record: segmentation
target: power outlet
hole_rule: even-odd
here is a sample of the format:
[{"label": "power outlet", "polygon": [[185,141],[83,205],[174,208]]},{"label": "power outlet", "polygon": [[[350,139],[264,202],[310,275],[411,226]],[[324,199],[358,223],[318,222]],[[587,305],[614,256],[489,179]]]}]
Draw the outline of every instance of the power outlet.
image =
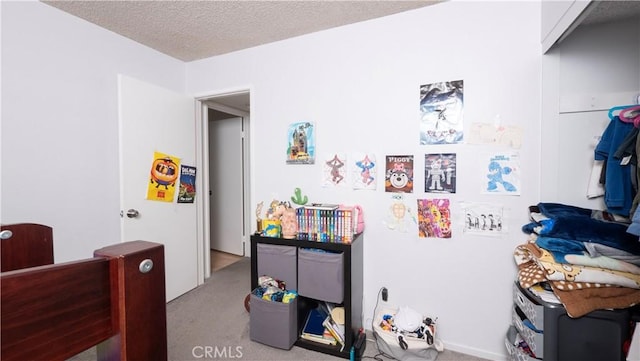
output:
[{"label": "power outlet", "polygon": [[381,292],[382,298],[382,300],[386,302],[388,299],[388,291],[386,287],[383,287],[382,290],[382,294]]}]

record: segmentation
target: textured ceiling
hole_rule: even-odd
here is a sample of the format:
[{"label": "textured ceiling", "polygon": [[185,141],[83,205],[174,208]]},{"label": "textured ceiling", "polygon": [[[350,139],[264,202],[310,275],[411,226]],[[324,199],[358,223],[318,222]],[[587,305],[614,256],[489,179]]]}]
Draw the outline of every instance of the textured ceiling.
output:
[{"label": "textured ceiling", "polygon": [[397,0],[376,1],[370,0],[345,1],[339,0],[300,0],[296,1],[264,0],[259,1],[237,0],[179,1],[42,1],[47,4],[183,61],[191,61],[231,52],[318,31],[389,15],[434,4],[442,0],[433,1],[415,0],[411,1]]},{"label": "textured ceiling", "polygon": [[614,21],[618,21],[631,18],[636,18],[640,17],[640,1],[636,0],[629,1],[609,0],[603,0],[605,1],[594,2],[593,7],[587,10],[589,11],[587,17],[580,23],[583,25],[606,23]]}]

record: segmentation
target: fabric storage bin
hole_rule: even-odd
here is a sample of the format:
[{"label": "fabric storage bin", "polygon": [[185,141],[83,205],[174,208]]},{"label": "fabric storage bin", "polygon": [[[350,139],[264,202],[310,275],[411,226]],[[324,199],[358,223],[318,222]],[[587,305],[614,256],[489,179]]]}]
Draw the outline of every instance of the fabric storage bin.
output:
[{"label": "fabric storage bin", "polygon": [[306,249],[300,249],[298,256],[298,294],[310,298],[336,303],[342,303],[344,294],[344,269],[343,264],[344,260],[344,256],[342,252],[338,253],[322,252]]},{"label": "fabric storage bin", "polygon": [[264,300],[252,293],[250,301],[251,302],[250,319],[250,340],[274,347],[284,349],[290,349],[298,338],[297,327],[297,297],[290,303],[277,302]]},{"label": "fabric storage bin", "polygon": [[258,277],[265,275],[270,276],[278,280],[284,281],[287,290],[297,290],[296,257],[296,247],[279,245],[265,244],[257,244],[257,273]]}]

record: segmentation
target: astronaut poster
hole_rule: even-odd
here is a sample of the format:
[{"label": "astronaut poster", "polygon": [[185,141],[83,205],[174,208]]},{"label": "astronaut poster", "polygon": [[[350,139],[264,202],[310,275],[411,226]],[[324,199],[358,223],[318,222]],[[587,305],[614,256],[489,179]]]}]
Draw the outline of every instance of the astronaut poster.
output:
[{"label": "astronaut poster", "polygon": [[153,161],[150,172],[150,180],[147,189],[147,199],[150,200],[168,202],[173,202],[175,191],[175,185],[179,175],[180,159],[166,154],[155,151]]},{"label": "astronaut poster", "polygon": [[457,80],[428,84],[420,86],[420,145],[441,144],[454,144],[462,142],[463,138],[463,97],[464,91],[463,84],[463,80]]},{"label": "astronaut poster", "polygon": [[413,155],[400,155],[398,156],[386,156],[385,188],[385,192],[402,193],[413,193]]},{"label": "astronaut poster", "polygon": [[456,154],[452,153],[445,153],[443,154],[425,154],[425,192],[432,193],[456,193]]},{"label": "astronaut poster", "polygon": [[451,238],[451,230],[450,203],[448,199],[417,199],[418,212],[418,222],[419,238]]},{"label": "astronaut poster", "polygon": [[521,194],[521,170],[519,153],[515,153],[505,154],[500,153],[488,155],[485,171],[486,176],[483,183],[482,193],[488,194],[512,195],[516,196]]},{"label": "astronaut poster", "polygon": [[315,160],[315,143],[314,124],[309,122],[300,122],[291,124],[288,130],[287,164],[314,164]]}]

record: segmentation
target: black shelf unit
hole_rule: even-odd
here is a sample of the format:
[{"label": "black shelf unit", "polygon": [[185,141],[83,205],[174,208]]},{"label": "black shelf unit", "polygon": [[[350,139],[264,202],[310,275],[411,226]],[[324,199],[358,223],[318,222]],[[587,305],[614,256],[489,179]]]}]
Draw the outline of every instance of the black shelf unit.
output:
[{"label": "black shelf unit", "polygon": [[[343,252],[343,303],[345,314],[345,345],[343,349],[339,344],[335,346],[322,344],[298,337],[294,345],[307,349],[348,359],[350,358],[350,350],[355,341],[362,326],[363,267],[363,234],[356,234],[351,244],[318,242],[312,241],[267,237],[256,235],[251,236],[251,291],[258,286],[258,244],[264,244],[288,246],[296,246],[296,253],[300,248],[320,249],[332,252]],[[298,296],[298,335],[300,335],[309,310],[313,308],[318,301],[304,296]],[[296,274],[298,273],[296,262]]]}]

